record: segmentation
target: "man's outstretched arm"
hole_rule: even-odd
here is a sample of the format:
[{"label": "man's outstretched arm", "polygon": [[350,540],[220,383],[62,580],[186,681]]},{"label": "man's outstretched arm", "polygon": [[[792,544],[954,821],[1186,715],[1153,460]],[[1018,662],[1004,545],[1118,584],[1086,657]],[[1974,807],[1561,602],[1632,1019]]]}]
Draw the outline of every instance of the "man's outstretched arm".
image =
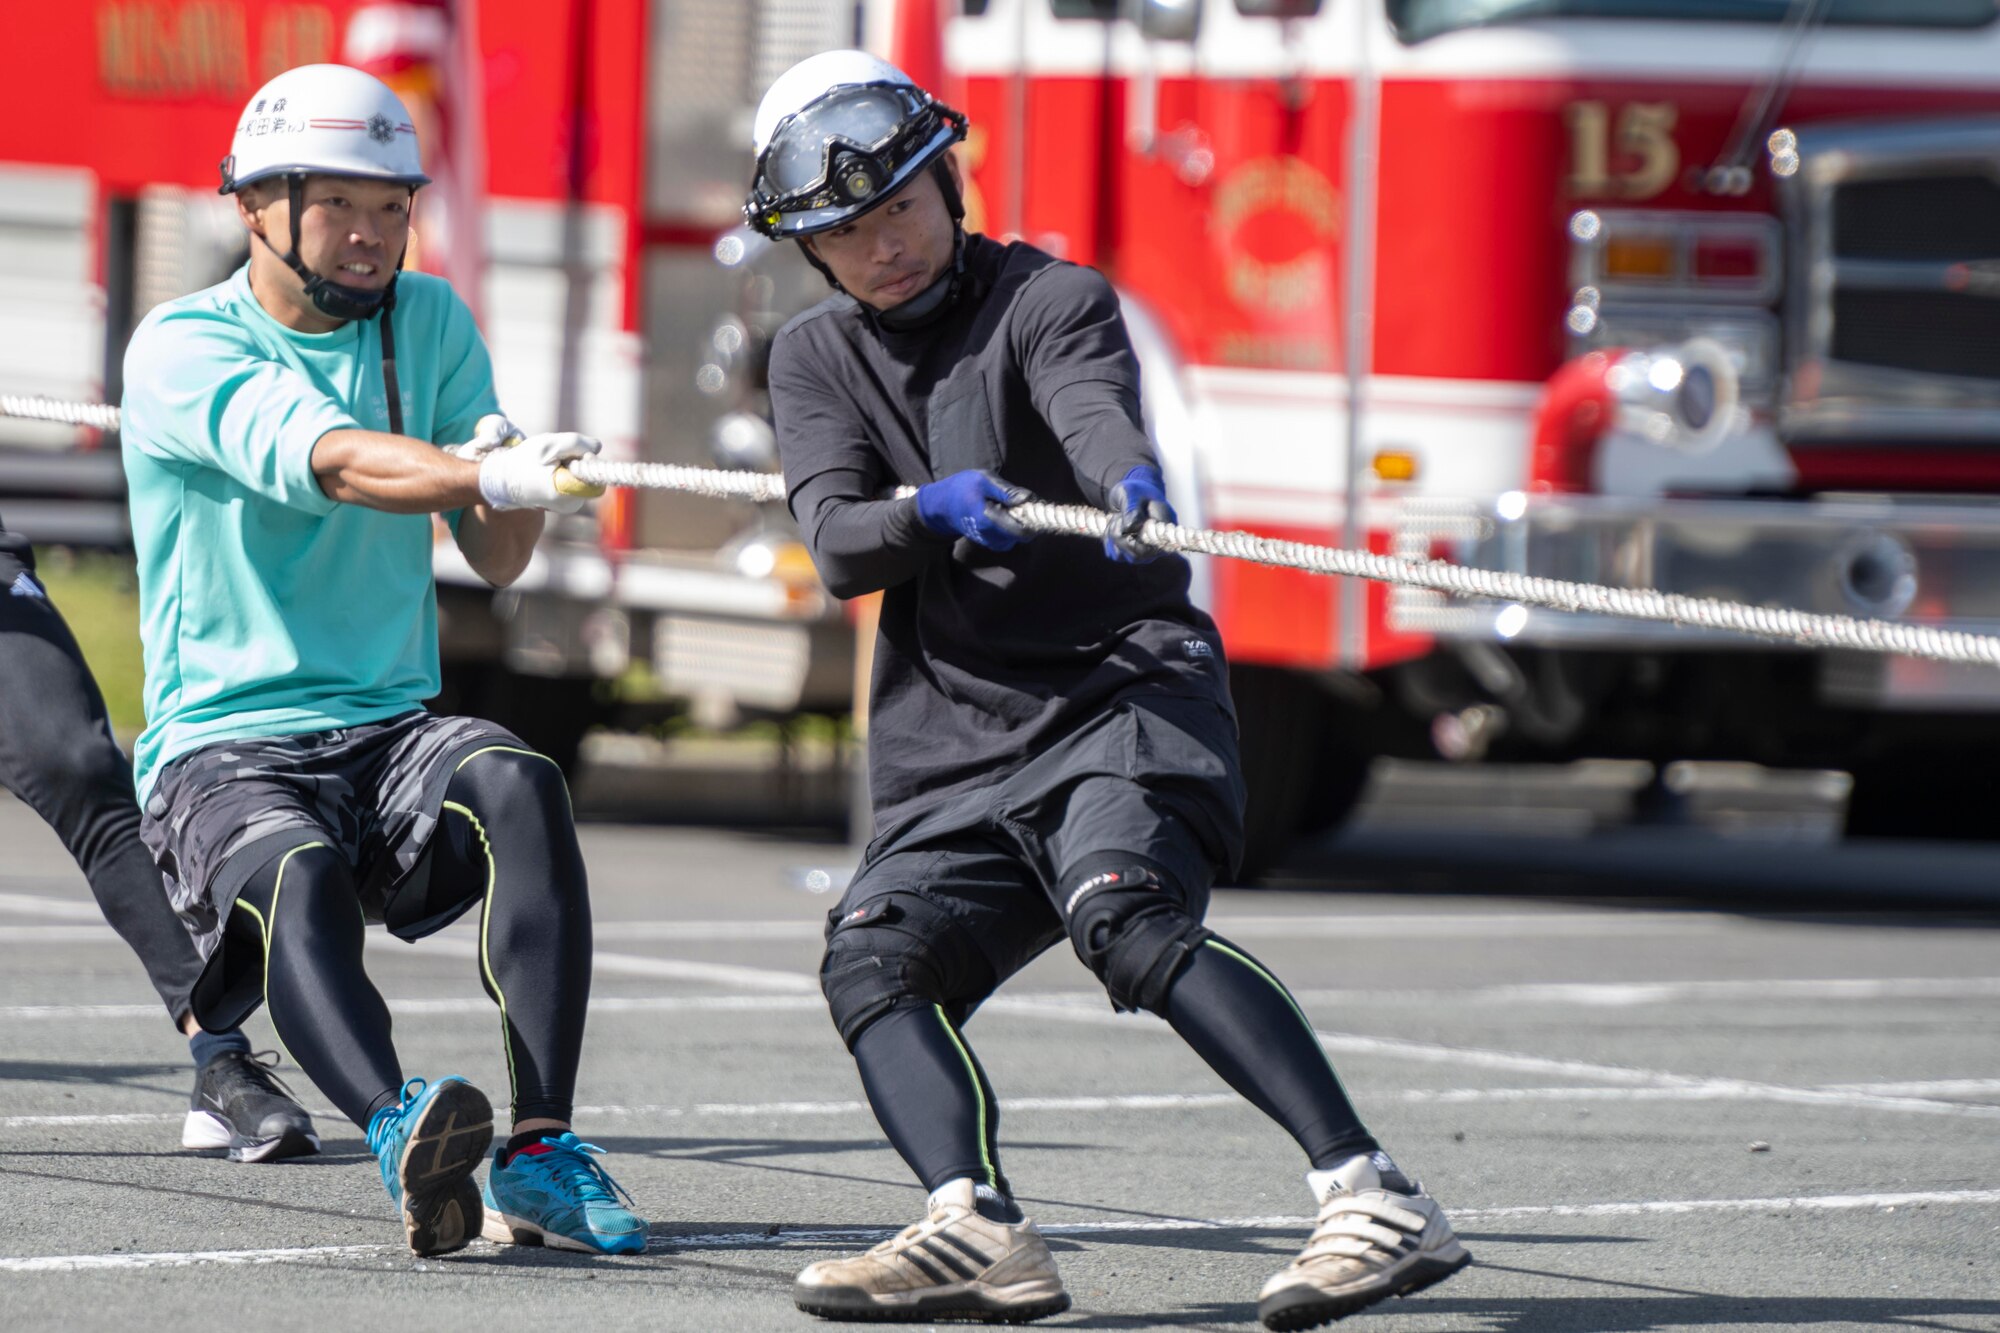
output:
[{"label": "man's outstretched arm", "polygon": [[463,511],[456,531],[457,543],[474,571],[494,586],[507,586],[524,571],[543,528],[543,510],[574,511],[587,497],[556,491],[554,477],[560,461],[596,452],[596,442],[581,436],[535,436],[520,444],[493,450],[477,461],[459,457],[414,438],[355,429],[329,431],[314,444],[311,467],[327,498],[388,512],[413,514]]}]

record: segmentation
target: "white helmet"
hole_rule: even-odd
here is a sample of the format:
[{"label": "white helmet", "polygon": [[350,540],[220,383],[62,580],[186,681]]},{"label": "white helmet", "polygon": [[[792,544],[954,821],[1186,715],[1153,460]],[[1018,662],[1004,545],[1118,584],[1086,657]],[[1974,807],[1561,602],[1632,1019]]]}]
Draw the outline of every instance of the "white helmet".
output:
[{"label": "white helmet", "polygon": [[[751,227],[772,238],[806,236],[838,226],[884,202],[966,136],[967,118],[933,98],[896,67],[860,49],[820,52],[793,66],[775,81],[760,102],[752,126],[757,168],[744,212]],[[961,212],[955,190],[946,191],[955,217]]]},{"label": "white helmet", "polygon": [[284,71],[257,91],[246,105],[232,139],[230,154],[221,162],[222,194],[234,193],[245,185],[272,176],[310,173],[378,179],[406,184],[414,189],[430,182],[423,172],[415,128],[407,110],[391,88],[365,72],[342,65],[315,64]]}]

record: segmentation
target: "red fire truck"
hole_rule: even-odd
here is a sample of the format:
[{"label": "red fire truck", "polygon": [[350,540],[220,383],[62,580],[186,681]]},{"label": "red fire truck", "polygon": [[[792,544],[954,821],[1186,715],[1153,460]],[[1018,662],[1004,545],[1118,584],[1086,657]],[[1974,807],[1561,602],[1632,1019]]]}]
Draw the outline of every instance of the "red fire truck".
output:
[{"label": "red fire truck", "polygon": [[[425,28],[405,11],[446,8],[459,34],[456,107],[418,63],[382,65],[412,97],[441,96],[458,174],[484,187],[482,314],[514,416],[595,431],[614,453],[705,462],[712,427],[757,456],[755,353],[778,319],[818,293],[810,272],[730,231],[747,177],[748,116],[763,85],[804,54],[860,39],[969,112],[972,222],[1103,269],[1119,286],[1145,367],[1145,408],[1186,521],[1586,580],[1978,628],[2000,617],[2000,241],[2000,32],[1995,0],[573,0],[270,0],[88,0],[35,10],[0,53],[20,113],[0,130],[0,390],[84,397],[113,392],[125,330],[151,303],[211,281],[235,259],[240,234],[210,192],[215,159],[244,96],[271,71],[309,59],[356,59],[356,34]],[[1723,757],[1853,771],[1852,828],[1953,828],[1984,792],[1945,760],[2000,737],[2000,679],[1907,661],[1839,657],[1215,562],[1196,574],[1231,649],[1262,848],[1348,807],[1374,755]],[[646,662],[670,689],[780,709],[846,691],[846,633],[770,519],[743,533],[744,511],[652,494],[606,505],[598,533],[562,533],[498,614],[458,614],[460,664],[576,684]],[[441,559],[448,610],[478,595]],[[1741,393],[1706,403],[1688,390],[1727,381]],[[14,430],[15,442],[69,444],[70,434]]]},{"label": "red fire truck", "polygon": [[[946,13],[934,78],[977,127],[968,147],[985,225],[1106,270],[1121,290],[1146,364],[1147,407],[1185,520],[1300,540],[1820,611],[1990,627],[2000,610],[2000,163],[2000,6],[1984,0],[969,0]],[[1947,759],[2000,739],[2000,676],[1903,660],[1814,655],[1657,627],[1504,605],[1451,606],[1429,596],[1218,561],[1200,574],[1234,660],[1261,842],[1341,812],[1376,753],[1735,759],[1854,772],[1850,829],[1962,831],[1984,792]],[[913,64],[937,11],[915,0],[897,31]],[[1735,380],[1735,401],[1694,393]]]},{"label": "red fire truck", "polygon": [[[272,74],[303,62],[338,61],[368,68],[395,86],[417,119],[433,184],[419,200],[411,264],[447,274],[481,315],[505,409],[530,429],[577,428],[603,438],[608,456],[708,464],[713,434],[757,446],[755,389],[742,365],[751,332],[740,312],[799,303],[794,269],[719,263],[712,247],[735,224],[749,167],[746,124],[761,84],[807,53],[854,41],[854,6],[816,0],[292,0],[82,0],[14,15],[0,61],[17,113],[0,122],[0,392],[115,403],[129,330],[153,305],[215,282],[244,260],[246,239],[228,200],[216,196],[217,165],[248,96]],[[595,681],[640,672],[708,718],[848,708],[853,633],[780,518],[742,506],[615,491],[588,516],[555,524],[524,579],[496,597],[443,542],[437,560],[447,695],[469,709],[507,720],[550,753],[568,757],[596,713]],[[117,544],[123,533],[122,482],[115,456],[87,432],[0,419],[0,514],[39,540]]]}]

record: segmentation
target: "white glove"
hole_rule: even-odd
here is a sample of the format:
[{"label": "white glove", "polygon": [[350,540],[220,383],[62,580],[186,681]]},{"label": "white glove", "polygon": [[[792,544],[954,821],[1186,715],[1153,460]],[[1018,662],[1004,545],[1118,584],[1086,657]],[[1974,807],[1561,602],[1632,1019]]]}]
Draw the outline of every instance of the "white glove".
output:
[{"label": "white glove", "polygon": [[502,414],[494,413],[482,417],[477,424],[472,438],[464,443],[447,447],[446,452],[471,461],[479,461],[496,450],[518,444],[526,437],[523,431]]},{"label": "white glove", "polygon": [[532,507],[559,513],[575,513],[587,500],[604,494],[604,487],[581,482],[560,467],[563,463],[597,454],[602,447],[597,439],[570,432],[531,435],[512,446],[496,448],[480,459],[479,485],[485,504],[498,511]]}]

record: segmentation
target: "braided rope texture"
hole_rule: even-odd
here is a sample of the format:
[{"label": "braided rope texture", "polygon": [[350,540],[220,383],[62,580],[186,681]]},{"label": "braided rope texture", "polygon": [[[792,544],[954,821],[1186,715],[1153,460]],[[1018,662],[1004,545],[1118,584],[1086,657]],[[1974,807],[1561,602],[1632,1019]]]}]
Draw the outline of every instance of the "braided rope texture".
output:
[{"label": "braided rope texture", "polygon": [[[1910,624],[1749,605],[1642,589],[1624,589],[1271,539],[1236,531],[1213,531],[1148,520],[1139,536],[1163,552],[1203,554],[1319,574],[1353,577],[1483,599],[1737,633],[1821,649],[1856,650],[1986,666],[2000,666],[2000,637]],[[675,491],[716,499],[770,502],[784,499],[783,478],[770,474],[587,458],[565,465],[579,480],[598,485]],[[1029,501],[1009,511],[1024,527],[1038,533],[1103,538],[1114,516],[1094,508]],[[111,405],[75,403],[33,396],[0,395],[0,415],[117,430],[119,409]]]},{"label": "braided rope texture", "polygon": [[116,431],[119,426],[120,409],[113,405],[69,402],[37,396],[0,395],[0,416],[70,425],[87,426],[103,431]]}]

